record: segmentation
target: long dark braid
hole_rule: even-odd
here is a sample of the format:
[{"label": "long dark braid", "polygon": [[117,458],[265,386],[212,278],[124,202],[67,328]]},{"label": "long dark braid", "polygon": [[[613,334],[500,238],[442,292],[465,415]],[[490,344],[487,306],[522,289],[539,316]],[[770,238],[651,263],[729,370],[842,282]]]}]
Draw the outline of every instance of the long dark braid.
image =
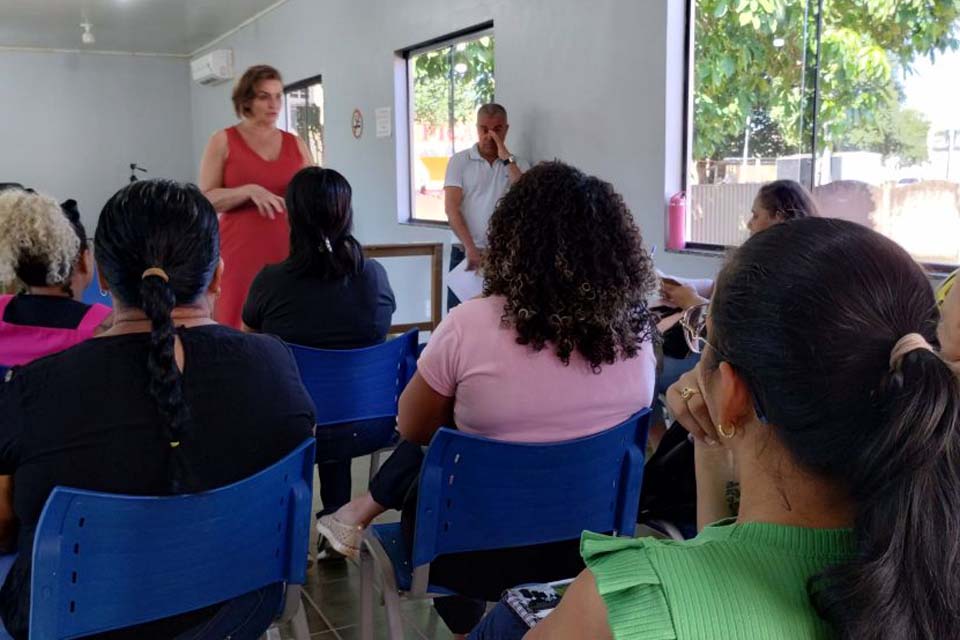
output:
[{"label": "long dark braid", "polygon": [[176,306],[192,303],[207,290],[219,259],[218,223],[213,207],[196,187],[165,180],[133,182],[113,196],[103,209],[95,237],[96,256],[100,270],[114,294],[126,305],[142,309],[151,322],[150,347],[146,364],[149,375],[148,390],[161,417],[162,434],[169,447],[170,465],[170,490],[175,493],[190,491],[193,485],[181,451],[190,442],[191,418],[182,387],[182,377],[175,358],[176,330],[170,314]]}]

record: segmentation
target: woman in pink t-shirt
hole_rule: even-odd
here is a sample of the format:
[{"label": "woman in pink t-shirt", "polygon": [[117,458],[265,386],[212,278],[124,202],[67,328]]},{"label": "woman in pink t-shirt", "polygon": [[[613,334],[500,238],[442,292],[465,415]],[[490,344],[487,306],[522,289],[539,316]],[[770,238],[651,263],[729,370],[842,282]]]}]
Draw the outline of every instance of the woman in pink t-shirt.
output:
[{"label": "woman in pink t-shirt", "polygon": [[[609,184],[557,161],[538,165],[523,176],[500,201],[488,228],[488,250],[482,264],[484,295],[453,309],[433,334],[418,364],[418,371],[400,399],[398,429],[404,440],[371,483],[371,491],[318,521],[318,530],[340,553],[356,556],[363,528],[387,508],[403,508],[405,529],[412,534],[416,482],[422,456],[421,449],[443,425],[494,439],[521,442],[555,442],[587,436],[619,424],[652,402],[656,363],[651,341],[652,323],[645,302],[656,283],[652,263],[623,199]],[[431,581],[480,600],[474,603],[461,597],[434,600],[439,613],[455,634],[467,634],[483,614],[484,600],[497,600],[503,588],[525,582],[550,580],[577,574],[580,563],[577,541],[483,553],[482,565],[465,553],[445,556],[431,564]]]}]

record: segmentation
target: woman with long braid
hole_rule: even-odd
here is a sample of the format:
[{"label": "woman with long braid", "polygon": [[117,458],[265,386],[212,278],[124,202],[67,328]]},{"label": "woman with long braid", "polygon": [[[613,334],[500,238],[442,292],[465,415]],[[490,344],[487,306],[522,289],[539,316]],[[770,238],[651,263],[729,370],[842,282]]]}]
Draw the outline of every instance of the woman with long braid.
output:
[{"label": "woman with long braid", "polygon": [[[278,338],[248,334],[216,324],[210,317],[222,276],[216,211],[196,187],[160,180],[133,183],[114,195],[104,207],[94,239],[102,287],[111,291],[116,316],[112,328],[97,338],[19,369],[0,389],[0,474],[14,475],[15,511],[20,523],[17,559],[0,590],[0,617],[15,638],[26,638],[30,583],[30,562],[34,531],[46,498],[56,485],[135,495],[160,495],[202,491],[229,484],[266,468],[313,434],[313,404],[303,388],[291,353]],[[266,630],[277,610],[283,585],[274,585],[229,602],[129,629],[131,638],[171,638],[203,625],[191,638],[257,638]]]}]

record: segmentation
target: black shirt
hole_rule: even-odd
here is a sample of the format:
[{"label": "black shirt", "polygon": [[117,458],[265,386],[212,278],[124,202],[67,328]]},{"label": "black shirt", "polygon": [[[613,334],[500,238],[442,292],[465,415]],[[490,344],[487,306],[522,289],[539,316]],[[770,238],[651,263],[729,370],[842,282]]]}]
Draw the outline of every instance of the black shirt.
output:
[{"label": "black shirt", "polygon": [[332,280],[325,280],[315,276],[291,273],[284,264],[270,265],[261,270],[252,283],[242,314],[243,322],[255,331],[277,335],[287,342],[319,348],[336,349],[362,348],[383,342],[389,330],[392,315],[397,306],[384,267],[375,260],[367,259],[360,274]]},{"label": "black shirt", "polygon": [[[169,444],[163,435],[161,418],[148,391],[148,334],[132,334],[89,340],[63,352],[40,359],[18,370],[9,382],[0,385],[0,474],[14,474],[14,508],[20,524],[17,559],[0,591],[0,615],[14,637],[25,637],[29,613],[30,563],[34,531],[46,499],[56,485],[135,495],[169,495]],[[315,407],[304,389],[289,349],[275,337],[244,334],[218,324],[178,330],[184,349],[183,391],[192,417],[191,428],[180,445],[192,484],[187,491],[212,489],[243,479],[279,460],[312,434]],[[156,627],[138,637],[173,637],[185,624],[192,626],[195,616],[178,616],[165,632]]]},{"label": "black shirt", "polygon": [[15,325],[70,329],[76,329],[91,306],[71,298],[47,295],[34,295],[20,294],[10,300],[3,314],[3,321]]}]

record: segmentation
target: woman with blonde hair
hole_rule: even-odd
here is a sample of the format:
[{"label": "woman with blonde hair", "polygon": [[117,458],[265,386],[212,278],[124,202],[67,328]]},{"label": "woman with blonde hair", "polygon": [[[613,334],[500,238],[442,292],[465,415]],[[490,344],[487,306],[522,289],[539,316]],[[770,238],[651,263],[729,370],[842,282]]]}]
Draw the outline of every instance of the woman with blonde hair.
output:
[{"label": "woman with blonde hair", "polygon": [[0,283],[18,283],[23,289],[19,295],[0,295],[0,364],[7,367],[25,364],[35,359],[70,347],[91,337],[110,314],[110,308],[100,304],[88,305],[81,302],[83,292],[93,278],[93,260],[75,202],[70,199],[61,206],[50,197],[17,189],[9,189],[0,193]]}]

